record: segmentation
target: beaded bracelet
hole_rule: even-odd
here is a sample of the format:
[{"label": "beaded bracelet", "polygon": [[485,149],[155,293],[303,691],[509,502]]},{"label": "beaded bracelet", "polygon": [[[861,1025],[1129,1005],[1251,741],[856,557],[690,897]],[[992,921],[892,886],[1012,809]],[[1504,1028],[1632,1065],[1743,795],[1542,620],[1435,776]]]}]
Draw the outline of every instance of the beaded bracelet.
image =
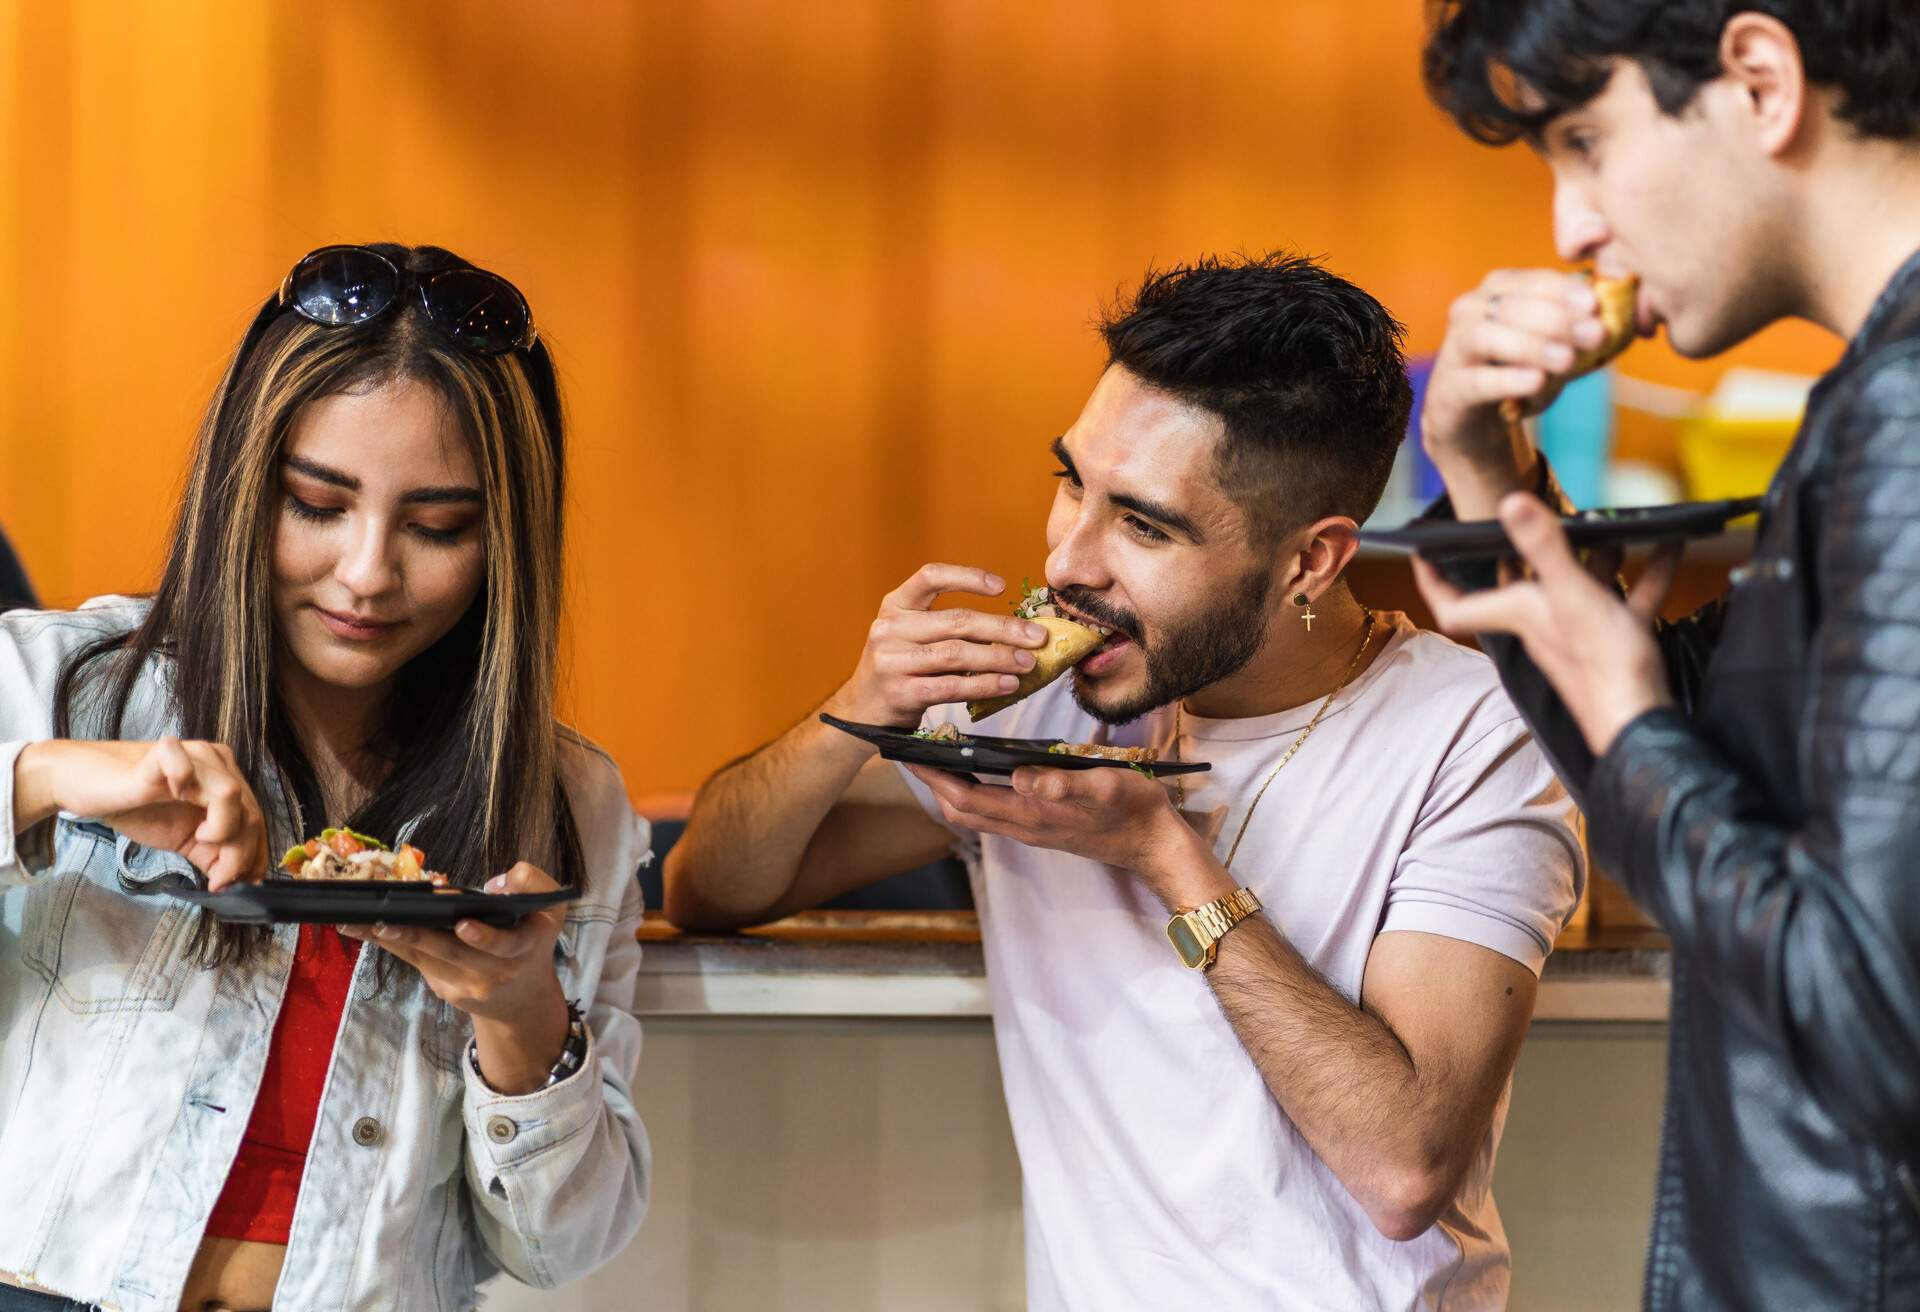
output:
[{"label": "beaded bracelet", "polygon": [[[576,1073],[582,1065],[589,1045],[587,1024],[580,1008],[569,999],[568,1004],[568,1033],[564,1049],[553,1066],[542,1089],[549,1088]],[[487,1084],[479,1063],[476,1039],[470,1039],[468,1054],[473,1073]]]}]

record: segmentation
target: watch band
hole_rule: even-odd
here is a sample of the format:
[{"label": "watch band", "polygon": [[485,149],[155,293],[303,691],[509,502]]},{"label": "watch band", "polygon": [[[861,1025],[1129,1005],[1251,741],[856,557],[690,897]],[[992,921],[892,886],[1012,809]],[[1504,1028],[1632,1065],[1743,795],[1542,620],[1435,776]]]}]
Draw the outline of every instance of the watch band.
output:
[{"label": "watch band", "polygon": [[1205,969],[1215,962],[1219,940],[1235,926],[1262,908],[1260,901],[1249,887],[1242,888],[1193,910],[1178,909],[1168,924],[1168,934],[1184,965],[1192,969]]},{"label": "watch band", "polygon": [[1260,909],[1261,904],[1250,888],[1242,887],[1227,895],[1196,909],[1190,914],[1205,930],[1209,939],[1216,942],[1236,925]]}]

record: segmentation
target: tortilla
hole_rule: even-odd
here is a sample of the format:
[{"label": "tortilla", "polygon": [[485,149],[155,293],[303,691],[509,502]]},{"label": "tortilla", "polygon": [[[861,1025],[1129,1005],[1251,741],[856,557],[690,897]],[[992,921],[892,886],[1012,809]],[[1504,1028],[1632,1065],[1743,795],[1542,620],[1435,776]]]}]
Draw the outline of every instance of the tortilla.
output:
[{"label": "tortilla", "polygon": [[[1570,379],[1590,373],[1606,365],[1628,348],[1636,338],[1636,303],[1638,284],[1637,274],[1622,278],[1595,277],[1591,285],[1598,301],[1598,314],[1606,335],[1600,344],[1578,353],[1566,377]],[[1512,424],[1536,412],[1534,398],[1509,398],[1501,403],[1501,416]]]},{"label": "tortilla", "polygon": [[1606,336],[1601,344],[1577,356],[1574,367],[1575,373],[1584,374],[1602,367],[1623,352],[1635,340],[1638,279],[1635,275],[1624,278],[1596,278],[1592,285],[1599,303],[1599,314]]},{"label": "tortilla", "polygon": [[1030,621],[1047,629],[1049,637],[1046,645],[1035,652],[1036,664],[1021,677],[1014,690],[999,697],[968,703],[969,715],[977,722],[1026,698],[1065,674],[1077,663],[1094,652],[1104,640],[1104,636],[1091,628],[1068,619],[1038,615]]},{"label": "tortilla", "polygon": [[1157,763],[1157,752],[1155,748],[1140,746],[1132,747],[1090,743],[1071,743],[1061,742],[1050,747],[1048,751],[1053,754],[1112,760],[1142,765]]}]

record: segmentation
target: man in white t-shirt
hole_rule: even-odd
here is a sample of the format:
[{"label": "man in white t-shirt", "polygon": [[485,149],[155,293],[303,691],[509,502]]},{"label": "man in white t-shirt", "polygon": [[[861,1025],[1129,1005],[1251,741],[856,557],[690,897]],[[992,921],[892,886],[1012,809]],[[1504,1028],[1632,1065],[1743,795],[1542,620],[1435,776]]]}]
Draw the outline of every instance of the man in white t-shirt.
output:
[{"label": "man in white t-shirt", "polygon": [[[1373,298],[1308,260],[1279,255],[1156,272],[1102,327],[1110,361],[1075,425],[1052,443],[1061,483],[1047,525],[1046,579],[1058,609],[1114,631],[1071,675],[981,722],[984,734],[1154,747],[1160,760],[1207,761],[1211,771],[1159,780],[1129,769],[1022,769],[1007,783],[895,766],[813,717],[709,780],[666,867],[668,914],[683,926],[738,926],[792,912],[959,848],[970,869],[984,937],[1003,1078],[1025,1182],[1029,1305],[1035,1309],[1489,1308],[1504,1304],[1510,1263],[1489,1187],[1511,1070],[1531,1014],[1540,968],[1585,878],[1578,817],[1484,657],[1356,602],[1341,574],[1385,482],[1410,404],[1397,324]],[[978,569],[928,564],[884,600],[854,674],[821,708],[863,723],[975,726],[961,703],[1006,693],[1044,638],[1013,615],[931,607],[943,592],[1001,593],[1004,582]]]}]

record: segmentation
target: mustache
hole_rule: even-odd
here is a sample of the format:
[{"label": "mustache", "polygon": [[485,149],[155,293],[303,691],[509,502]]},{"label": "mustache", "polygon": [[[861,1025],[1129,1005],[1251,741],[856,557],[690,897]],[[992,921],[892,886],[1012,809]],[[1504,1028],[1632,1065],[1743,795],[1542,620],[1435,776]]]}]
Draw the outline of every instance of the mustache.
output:
[{"label": "mustache", "polygon": [[1136,643],[1140,642],[1140,624],[1137,616],[1107,604],[1089,590],[1076,584],[1053,590],[1053,595],[1068,606],[1107,627],[1123,634]]}]

